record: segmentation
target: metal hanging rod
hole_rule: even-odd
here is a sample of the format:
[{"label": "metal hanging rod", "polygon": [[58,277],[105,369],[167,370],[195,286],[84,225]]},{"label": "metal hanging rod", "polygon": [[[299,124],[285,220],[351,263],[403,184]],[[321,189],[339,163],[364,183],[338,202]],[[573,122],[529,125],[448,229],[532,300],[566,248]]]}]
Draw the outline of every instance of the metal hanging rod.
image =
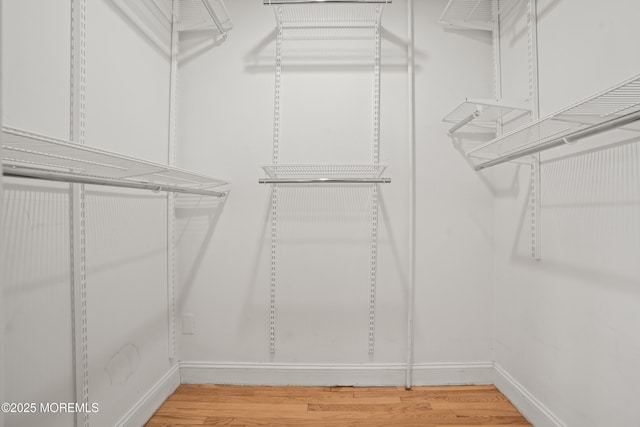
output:
[{"label": "metal hanging rod", "polygon": [[275,5],[298,4],[326,3],[362,3],[379,4],[383,4],[392,3],[392,0],[263,0],[263,5]]},{"label": "metal hanging rod", "polygon": [[621,127],[634,122],[640,120],[640,111],[637,111],[582,129],[537,145],[532,147],[522,149],[489,161],[477,165],[473,168],[477,171],[496,165],[530,155],[559,146],[572,143],[584,138],[595,135],[617,128]]},{"label": "metal hanging rod", "polygon": [[259,184],[377,184],[390,183],[392,179],[388,178],[297,178],[264,178],[259,180]]},{"label": "metal hanging rod", "polygon": [[150,190],[155,192],[164,191],[168,192],[220,197],[225,197],[227,193],[217,191],[202,189],[181,187],[167,184],[163,184],[147,183],[95,177],[77,175],[70,173],[54,171],[46,171],[34,168],[15,166],[5,166],[3,168],[3,176],[8,177],[27,178],[52,181],[75,183],[118,187]]},{"label": "metal hanging rod", "polygon": [[448,132],[450,135],[454,133],[461,128],[467,124],[471,122],[480,116],[481,114],[480,110],[476,109],[474,112],[463,119],[450,128]]}]

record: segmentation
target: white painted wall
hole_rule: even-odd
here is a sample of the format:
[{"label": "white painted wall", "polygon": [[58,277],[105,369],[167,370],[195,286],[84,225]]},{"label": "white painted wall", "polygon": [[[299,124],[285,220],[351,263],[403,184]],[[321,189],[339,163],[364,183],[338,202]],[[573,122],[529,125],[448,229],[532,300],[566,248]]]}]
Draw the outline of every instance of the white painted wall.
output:
[{"label": "white painted wall", "polygon": [[[142,191],[118,191],[109,189],[93,188],[87,194],[88,249],[87,258],[90,374],[89,378],[91,399],[101,403],[103,411],[93,416],[92,425],[113,426],[156,382],[169,369],[167,327],[167,236],[166,195]],[[169,58],[141,33],[136,25],[111,1],[87,2],[87,142],[115,151],[158,162],[166,162],[168,150],[169,84]]]},{"label": "white painted wall", "polygon": [[[496,198],[495,219],[496,265],[495,310],[495,361],[568,426],[636,425],[640,416],[636,403],[640,397],[637,368],[640,357],[639,327],[640,287],[640,190],[638,174],[640,154],[636,135],[615,133],[606,137],[611,142],[630,137],[633,142],[613,148],[557,159],[550,153],[543,156],[542,179],[542,261],[530,260],[528,194],[529,168],[504,165],[495,168],[497,183],[517,182],[517,195]],[[640,11],[637,2],[620,0],[605,2],[566,0],[562,1],[540,0],[538,5],[541,114],[545,115],[637,74],[640,68],[636,42],[640,34],[634,19]],[[526,96],[528,84],[526,57],[526,28],[522,19],[515,26],[504,29],[502,36],[505,97]],[[586,140],[575,147],[596,148],[592,142]]]},{"label": "white painted wall", "polygon": [[[274,21],[272,9],[253,2],[227,2],[235,26],[226,42],[213,50],[206,45],[182,62],[179,73],[179,165],[228,178],[234,184],[226,206],[180,209],[179,244],[180,312],[195,315],[195,334],[181,336],[181,360],[198,362],[336,366],[342,364],[395,364],[404,362],[406,353],[408,178],[406,43],[406,2],[399,0],[386,7],[383,18],[382,123],[381,162],[388,163],[392,184],[382,186],[378,268],[376,350],[373,359],[367,355],[370,191],[365,188],[282,188],[279,194],[276,356],[269,358],[270,188],[256,183],[261,176],[260,165],[271,163],[274,79]],[[436,21],[446,1],[416,2],[417,129],[418,201],[415,362],[420,363],[491,361],[491,305],[493,204],[491,190],[479,180],[451,145],[441,118],[466,96],[486,97],[491,95],[491,41],[485,34],[443,31]],[[285,41],[285,68],[283,73],[281,161],[328,162],[370,161],[372,74],[356,56],[328,57],[321,48],[335,47],[335,41],[303,46]],[[182,40],[182,46],[198,46],[197,40]]]},{"label": "white painted wall", "polygon": [[[632,425],[636,420],[638,344],[639,223],[638,142],[546,163],[543,167],[543,261],[530,260],[527,199],[528,169],[505,165],[479,175],[472,171],[451,145],[441,118],[465,97],[491,97],[491,40],[483,32],[445,31],[436,22],[446,1],[416,2],[417,181],[416,364],[496,362],[569,426]],[[273,109],[273,15],[269,8],[251,2],[227,2],[235,25],[227,41],[216,47],[198,34],[183,38],[179,84],[179,165],[232,180],[234,186],[226,205],[192,198],[179,201],[179,314],[194,314],[195,334],[181,336],[181,360],[195,362],[338,366],[364,364],[394,366],[405,361],[408,211],[405,1],[398,0],[386,8],[384,19],[381,161],[388,163],[392,183],[381,188],[376,355],[367,355],[368,268],[370,193],[362,188],[282,188],[280,202],[276,356],[268,356],[268,318],[270,251],[269,187],[258,185],[259,165],[270,162]],[[113,425],[169,369],[166,329],[166,208],[161,195],[87,188],[90,400],[100,403],[101,413],[92,415],[92,425]],[[4,399],[11,401],[65,401],[73,398],[69,292],[69,195],[67,185],[5,180],[3,204]],[[90,144],[159,161],[166,160],[169,63],[155,21],[143,32],[129,10],[107,0],[89,2],[87,53],[87,140]],[[542,115],[637,73],[640,59],[635,52],[637,4],[630,2],[539,1],[539,41]],[[283,78],[282,161],[368,161],[371,77],[359,59],[326,57],[315,45],[313,58],[294,54]],[[63,138],[68,135],[69,11],[50,2],[2,2],[2,122]],[[503,27],[502,41],[504,98],[527,97],[526,30],[522,17]],[[7,417],[7,425],[69,425],[70,416]],[[279,382],[287,379],[286,369],[277,372]]]},{"label": "white painted wall", "polygon": [[[3,279],[4,319],[4,398],[9,402],[74,401],[72,355],[69,256],[69,194],[67,185],[6,179],[4,183],[3,229],[4,263]],[[2,30],[2,70],[3,74],[2,123],[62,138],[69,137],[69,9],[50,2],[3,1]],[[74,422],[72,415],[30,414],[6,414],[5,423],[12,426],[27,426],[38,425],[67,426]]]},{"label": "white painted wall", "polygon": [[[416,337],[415,362],[458,362],[491,360],[491,314],[492,306],[491,285],[493,273],[490,255],[493,249],[493,189],[480,180],[454,147],[446,135],[449,125],[441,122],[442,118],[467,97],[488,98],[493,96],[491,46],[491,38],[483,31],[446,31],[436,22],[447,2],[429,2],[415,1],[416,58],[416,94],[417,196],[415,333]],[[399,160],[399,169],[406,164]]]},{"label": "white painted wall", "polygon": [[[91,426],[114,426],[169,369],[167,328],[166,225],[166,197],[142,191],[117,190],[86,186],[89,402],[99,404],[100,412],[90,415]],[[71,327],[69,185],[8,179],[4,181],[3,230],[4,267],[3,276],[3,341],[4,399],[11,402],[68,402],[75,401]],[[127,9],[119,9],[116,1],[87,1],[86,141],[90,145],[159,162],[166,162],[168,137],[169,57],[137,25],[157,25],[156,21],[139,20]],[[70,2],[4,0],[2,19],[2,123],[65,139],[69,136]],[[73,415],[47,414],[23,415],[8,414],[5,423],[12,426],[68,426],[73,424]],[[135,5],[143,9],[148,3],[140,2]]]},{"label": "white painted wall", "polygon": [[[0,402],[5,402],[5,351],[4,314],[0,318]],[[0,221],[3,221],[4,215],[4,201],[2,181],[2,176],[0,176]],[[4,277],[5,262],[4,259],[4,249],[3,245],[0,245],[0,277]],[[0,47],[0,99],[2,99],[2,85],[3,79],[2,54],[2,50]],[[4,300],[4,292],[0,292],[0,312],[5,313]],[[5,427],[5,415],[0,410],[0,427]],[[4,242],[4,231],[2,227],[0,227],[0,239]],[[0,22],[2,22],[2,4],[0,1]],[[0,32],[0,46],[2,46],[2,32]],[[2,117],[2,106],[0,101],[0,117]],[[0,146],[0,157],[3,156],[3,150]]]}]

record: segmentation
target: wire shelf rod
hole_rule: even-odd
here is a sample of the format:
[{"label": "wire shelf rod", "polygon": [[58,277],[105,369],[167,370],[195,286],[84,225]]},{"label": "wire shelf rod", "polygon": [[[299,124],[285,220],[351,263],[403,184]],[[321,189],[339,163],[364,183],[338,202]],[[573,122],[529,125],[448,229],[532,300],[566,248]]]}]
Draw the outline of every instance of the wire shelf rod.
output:
[{"label": "wire shelf rod", "polygon": [[572,143],[584,138],[602,133],[640,120],[640,110],[623,116],[612,119],[602,123],[591,126],[585,129],[581,129],[564,136],[559,137],[535,146],[522,149],[487,162],[477,165],[473,168],[477,171],[496,165],[553,148],[562,145]]},{"label": "wire shelf rod", "polygon": [[[372,23],[365,22],[361,23],[350,23],[349,25],[345,25],[338,23],[326,24],[308,24],[308,25],[296,23],[297,24],[291,24],[283,23],[282,27],[287,30],[328,30],[337,29],[341,30],[352,29],[372,29],[377,28],[378,24]],[[362,37],[361,40],[366,40],[372,38],[372,36],[368,37]]]},{"label": "wire shelf rod", "polygon": [[474,120],[480,116],[481,114],[480,110],[475,110],[475,111],[450,128],[448,131],[449,135],[454,133],[458,130]]},{"label": "wire shelf rod", "polygon": [[384,179],[383,174],[387,166],[383,164],[280,164],[278,165],[263,165],[262,167],[266,175],[264,179],[279,180],[290,180],[296,183],[301,183],[312,182],[309,180],[338,180],[333,183],[342,182],[346,180],[358,180],[358,182],[363,182],[362,180],[371,180],[366,182],[373,182],[372,180]]},{"label": "wire shelf rod", "polygon": [[277,5],[300,4],[312,4],[316,3],[318,4],[329,3],[362,3],[379,4],[383,4],[392,3],[392,0],[263,0],[263,5]]},{"label": "wire shelf rod", "polygon": [[[518,151],[512,151],[513,148],[524,149],[532,144],[536,144],[542,141],[554,139],[556,133],[559,138],[564,131],[566,136],[584,129],[585,119],[590,119],[592,127],[606,123],[616,117],[620,118],[626,115],[640,110],[640,75],[637,75],[615,86],[604,90],[590,97],[581,100],[563,109],[536,120],[501,136],[487,143],[480,145],[464,154],[471,155],[477,152],[485,151],[512,144],[516,146],[501,155],[509,155]],[[575,126],[564,126],[573,123]]]},{"label": "wire shelf rod", "polygon": [[391,178],[266,178],[258,180],[260,184],[382,184],[391,182]]},{"label": "wire shelf rod", "polygon": [[2,126],[1,141],[4,152],[3,163],[7,166],[21,167],[26,165],[37,165],[40,171],[69,173],[78,176],[82,175],[94,178],[103,178],[107,180],[124,180],[136,177],[136,182],[144,182],[154,185],[183,186],[187,188],[202,188],[226,185],[226,181],[166,165],[108,151],[6,126]]},{"label": "wire shelf rod", "polygon": [[86,184],[127,188],[151,190],[155,192],[164,191],[168,192],[220,197],[225,197],[227,193],[204,189],[182,187],[174,185],[149,183],[133,181],[121,180],[86,176],[56,171],[48,171],[32,168],[13,166],[3,166],[3,176],[8,177],[27,178],[51,181]]}]

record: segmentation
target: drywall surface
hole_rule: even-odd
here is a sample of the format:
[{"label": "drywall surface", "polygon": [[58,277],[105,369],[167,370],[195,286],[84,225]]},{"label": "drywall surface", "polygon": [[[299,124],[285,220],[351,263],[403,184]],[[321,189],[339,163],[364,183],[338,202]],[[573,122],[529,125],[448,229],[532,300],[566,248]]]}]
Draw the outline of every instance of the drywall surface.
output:
[{"label": "drywall surface", "polygon": [[[119,191],[91,187],[86,194],[87,218],[87,292],[89,372],[90,399],[102,404],[100,413],[92,415],[91,426],[112,426],[169,370],[167,327],[167,224],[166,194],[143,191]],[[120,2],[101,1],[87,3],[87,142],[112,150],[159,162],[166,162],[167,155],[169,104],[169,57],[140,31],[140,27],[148,25],[147,21],[133,20],[136,15],[149,19],[149,14],[132,15],[135,10],[118,8]]]},{"label": "drywall surface", "polygon": [[[0,402],[5,402],[5,353],[4,349],[5,348],[4,314],[0,316],[0,349],[2,349],[0,352]],[[2,179],[0,175],[0,223],[4,217],[4,207]],[[4,277],[4,245],[0,245],[0,277]],[[2,49],[0,48],[0,100],[2,99]],[[0,292],[0,313],[5,313],[4,302],[4,292]],[[4,413],[0,412],[0,427],[5,427],[5,420]],[[2,227],[0,227],[0,241],[4,241],[4,231]],[[2,22],[2,3],[0,3],[0,22]],[[0,47],[2,47],[2,34],[0,31]],[[0,102],[0,117],[2,117],[2,106]],[[3,150],[0,146],[0,156],[3,156]]]},{"label": "drywall surface", "polygon": [[[640,148],[636,133],[615,132],[606,136],[607,142],[622,142],[606,150],[588,139],[575,145],[575,149],[585,152],[559,158],[551,153],[543,155],[541,201],[541,261],[530,259],[530,211],[528,207],[529,167],[506,165],[493,168],[498,184],[516,182],[517,194],[496,198],[495,219],[496,224],[495,361],[559,419],[569,426],[636,425],[640,417],[637,402],[640,397],[638,370],[640,350],[638,309],[640,305],[640,178]],[[538,1],[538,29],[541,115],[545,115],[633,76],[640,71],[640,59],[635,42],[640,34],[634,20],[640,11],[637,2],[620,0],[611,2],[551,1]],[[527,48],[526,17],[502,26],[504,97],[528,96]]]},{"label": "drywall surface", "polygon": [[[70,284],[69,209],[69,191],[66,185],[4,179],[3,184],[3,257],[4,265],[2,281],[4,343],[2,347],[4,378],[4,402],[65,402],[74,400],[74,374],[72,360]],[[2,123],[62,138],[69,136],[69,9],[58,7],[51,2],[28,2],[2,1]],[[6,413],[5,424],[11,426],[49,425],[62,427],[73,424],[73,415],[37,413],[32,414]]]},{"label": "drywall surface", "polygon": [[[179,165],[230,179],[233,185],[226,205],[189,201],[179,208],[179,242],[180,314],[187,314],[191,331],[181,336],[181,360],[217,364],[278,364],[282,366],[311,365],[396,364],[406,361],[406,326],[408,275],[408,215],[407,70],[406,2],[398,0],[384,8],[382,39],[380,163],[387,163],[392,183],[380,186],[379,201],[375,341],[374,355],[368,355],[369,291],[371,267],[372,189],[366,186],[279,187],[277,204],[275,354],[270,355],[269,326],[272,221],[270,207],[272,187],[258,184],[260,165],[272,163],[275,69],[275,23],[272,9],[253,2],[227,2],[235,24],[226,42],[216,47],[208,40],[193,36],[181,39],[182,59],[179,74]],[[448,137],[440,119],[466,96],[491,96],[491,40],[485,33],[445,31],[436,23],[446,1],[416,2],[417,181],[416,363],[487,361],[491,359],[492,194],[461,159]],[[279,155],[280,163],[372,162],[373,41],[334,40],[284,40]]]},{"label": "drywall surface", "polygon": [[[415,363],[491,361],[491,289],[486,285],[492,281],[493,268],[490,261],[493,244],[493,189],[477,178],[476,174],[464,160],[453,141],[447,134],[450,125],[442,122],[442,118],[467,97],[480,98],[493,98],[493,91],[491,49],[491,38],[485,31],[445,30],[437,21],[447,2],[430,2],[414,1],[415,12],[416,74],[416,194],[416,238]],[[400,204],[397,221],[404,222],[406,204]],[[398,157],[398,170],[406,167],[405,159]],[[396,102],[390,101],[388,108],[394,108]],[[390,141],[392,147],[398,143]]]},{"label": "drywall surface", "polygon": [[[165,195],[141,191],[129,191],[86,186],[85,211],[86,232],[87,370],[88,403],[98,405],[98,411],[88,415],[91,426],[114,426],[169,369],[167,327],[167,208]],[[3,347],[4,401],[15,402],[53,403],[81,401],[82,389],[76,390],[76,379],[82,384],[83,357],[74,360],[72,324],[70,185],[7,178],[4,183],[3,226],[4,271],[2,275],[4,340]],[[128,15],[132,10],[118,8],[119,1],[87,1],[86,17],[86,141],[89,145],[160,162],[166,161],[168,135],[169,55],[145,37],[138,27],[147,21]],[[70,3],[4,1],[2,19],[2,123],[69,140],[70,114]],[[35,414],[6,414],[6,426],[73,426],[73,413],[39,411]],[[82,346],[82,330],[76,330],[76,340]],[[151,3],[136,3],[138,13]],[[168,47],[169,32],[167,26],[164,32]]]}]

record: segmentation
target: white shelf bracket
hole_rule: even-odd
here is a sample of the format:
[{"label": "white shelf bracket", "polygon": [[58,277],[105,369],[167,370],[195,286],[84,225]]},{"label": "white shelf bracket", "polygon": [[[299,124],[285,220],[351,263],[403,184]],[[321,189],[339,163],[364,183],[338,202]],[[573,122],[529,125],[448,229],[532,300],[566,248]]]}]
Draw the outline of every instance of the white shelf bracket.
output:
[{"label": "white shelf bracket", "polygon": [[[277,210],[278,186],[272,186],[271,191],[271,263],[270,286],[270,303],[269,326],[269,334],[270,338],[269,351],[272,358],[275,354],[276,348],[275,342],[276,328],[276,296],[277,274]],[[276,58],[275,81],[274,106],[274,116],[272,160],[274,165],[278,165],[279,159],[280,125],[281,119],[281,88],[282,66],[282,45],[283,37],[282,14],[282,7],[273,8],[277,24],[276,35]]]},{"label": "white shelf bracket", "polygon": [[[378,185],[373,185],[372,190],[371,240],[370,257],[371,263],[370,267],[369,312],[368,353],[371,359],[374,355],[375,343],[376,294],[377,280],[377,262],[378,218],[379,202],[378,197],[379,189]],[[376,9],[376,25],[374,31],[374,77],[373,118],[373,136],[372,159],[374,165],[378,165],[380,152],[379,148],[380,138],[380,77],[381,55],[381,30],[380,26],[383,7],[377,4]]]},{"label": "white shelf bracket", "polygon": [[[529,84],[529,94],[531,106],[532,120],[538,120],[540,115],[539,102],[539,79],[538,58],[537,35],[537,7],[536,0],[529,0],[527,15]],[[530,196],[531,218],[531,236],[532,258],[536,260],[541,260],[541,181],[540,154],[538,153],[533,156],[533,162],[531,168],[531,187]]]},{"label": "white shelf bracket", "polygon": [[533,259],[540,260],[541,256],[540,252],[541,228],[540,224],[541,216],[541,184],[540,161],[540,154],[538,153],[533,156],[531,168],[530,191],[531,230],[531,255]]},{"label": "white shelf bracket", "polygon": [[[492,47],[494,87],[494,98],[501,101],[503,96],[502,85],[501,41],[500,10],[498,2],[492,3],[493,30],[492,33]],[[500,119],[496,123],[496,136],[502,135],[503,131],[503,121],[504,117],[500,115]]]},{"label": "white shelf bracket", "polygon": [[[177,360],[176,294],[176,253],[175,218],[176,196],[173,192],[167,192],[167,299],[168,355],[170,364],[173,365]],[[177,85],[179,42],[178,25],[179,9],[180,1],[172,0],[171,37],[171,48],[169,94],[169,118],[168,141],[168,166],[174,166],[176,157],[177,119]]]},{"label": "white shelf bracket", "polygon": [[[86,217],[84,184],[75,184],[70,186],[70,235],[71,279],[70,286],[72,327],[73,362],[75,370],[75,402],[89,405],[88,329],[87,320],[86,242]],[[70,140],[81,145],[85,145],[85,96],[86,88],[85,83],[86,65],[85,61],[86,23],[86,0],[70,0],[70,115]],[[89,427],[89,413],[75,413],[74,418],[74,426],[80,426]]]}]

